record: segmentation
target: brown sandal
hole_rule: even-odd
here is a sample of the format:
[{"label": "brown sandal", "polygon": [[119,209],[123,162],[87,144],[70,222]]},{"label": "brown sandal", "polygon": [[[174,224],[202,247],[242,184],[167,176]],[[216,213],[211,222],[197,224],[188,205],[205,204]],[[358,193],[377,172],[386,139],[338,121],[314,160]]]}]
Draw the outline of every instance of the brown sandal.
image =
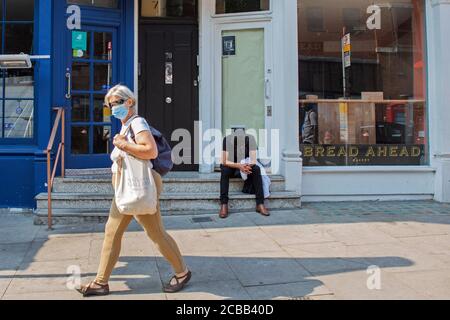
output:
[{"label": "brown sandal", "polygon": [[[190,280],[192,276],[192,275],[191,271],[187,271],[189,272],[185,275],[181,277],[173,276],[171,280],[170,280],[168,284],[164,285],[164,292],[169,293],[175,293],[182,290],[187,284]],[[176,279],[176,284],[172,284],[172,280]],[[181,281],[179,280],[184,279]]]},{"label": "brown sandal", "polygon": [[[75,289],[84,296],[82,297],[99,296],[104,296],[109,295],[110,291],[109,290],[109,286],[108,284],[104,285],[98,283],[94,281],[84,286],[80,286],[82,287],[80,288]],[[93,283],[101,288],[92,288]]]}]

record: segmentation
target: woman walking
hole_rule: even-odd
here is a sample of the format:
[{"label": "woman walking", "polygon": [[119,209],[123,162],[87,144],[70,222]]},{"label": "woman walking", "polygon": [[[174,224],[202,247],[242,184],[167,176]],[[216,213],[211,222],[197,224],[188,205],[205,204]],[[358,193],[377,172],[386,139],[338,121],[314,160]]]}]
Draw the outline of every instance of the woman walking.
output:
[{"label": "woman walking", "polygon": [[[113,116],[122,121],[121,134],[115,136],[113,143],[115,147],[111,156],[113,163],[112,169],[113,175],[113,186],[117,174],[120,174],[119,169],[120,153],[124,152],[142,160],[152,160],[158,158],[158,151],[156,142],[145,119],[137,116],[136,111],[136,100],[132,91],[125,86],[119,85],[111,89],[105,97],[105,105],[111,108]],[[161,253],[173,267],[175,275],[162,289],[166,292],[172,293],[182,290],[191,278],[191,273],[186,266],[177,245],[171,236],[165,231],[162,222],[159,203],[159,199],[162,189],[162,178],[156,171],[152,170],[152,174],[157,189],[158,203],[156,214],[138,215],[134,217],[144,229],[149,238],[155,243]],[[107,224],[105,230],[105,237],[102,250],[100,263],[96,279],[92,282],[79,288],[78,291],[86,297],[91,296],[108,295],[110,291],[108,283],[114,267],[119,259],[122,238],[133,216],[119,213],[115,199],[113,199]],[[132,139],[136,143],[131,143]]]}]

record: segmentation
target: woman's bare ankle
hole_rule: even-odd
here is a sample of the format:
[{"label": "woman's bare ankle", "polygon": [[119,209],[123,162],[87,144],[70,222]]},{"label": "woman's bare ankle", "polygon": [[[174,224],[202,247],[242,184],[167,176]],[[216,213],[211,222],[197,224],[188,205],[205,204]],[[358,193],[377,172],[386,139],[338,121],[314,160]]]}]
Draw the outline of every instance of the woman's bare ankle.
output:
[{"label": "woman's bare ankle", "polygon": [[107,286],[109,284],[101,281],[95,280],[94,279],[93,283],[98,286],[103,287]]},{"label": "woman's bare ankle", "polygon": [[181,273],[177,273],[176,276],[179,278],[185,277],[189,272],[189,270],[187,267],[185,271]]}]

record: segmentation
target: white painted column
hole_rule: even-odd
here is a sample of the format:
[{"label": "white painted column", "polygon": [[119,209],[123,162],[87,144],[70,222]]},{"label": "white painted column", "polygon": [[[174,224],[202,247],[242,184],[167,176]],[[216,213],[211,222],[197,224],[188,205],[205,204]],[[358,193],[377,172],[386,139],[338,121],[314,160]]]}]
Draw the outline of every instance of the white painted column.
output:
[{"label": "white painted column", "polygon": [[426,0],[427,18],[426,16],[427,36],[428,68],[428,96],[429,118],[429,133],[431,166],[436,167],[435,186],[435,200],[442,202],[450,202],[450,84],[450,64],[448,60],[450,49],[450,0]]},{"label": "white painted column", "polygon": [[275,76],[275,81],[281,83],[276,88],[284,88],[276,94],[276,102],[274,108],[274,127],[280,129],[281,170],[286,180],[286,189],[301,193],[302,177],[302,163],[301,154],[299,150],[299,133],[298,98],[298,45],[297,4],[297,0],[285,0],[281,1],[273,1],[274,9],[274,48],[276,48],[276,52],[274,52]]},{"label": "white painted column", "polygon": [[[199,0],[199,68],[200,79],[199,86],[199,117],[201,125],[199,129],[200,135],[198,141],[199,147],[198,149],[200,162],[199,173],[210,173],[214,172],[214,165],[208,165],[203,162],[203,151],[206,146],[203,140],[203,134],[206,130],[214,128],[214,116],[215,118],[214,107],[214,49],[213,45],[214,41],[214,30],[211,15],[214,9],[215,2],[210,0]],[[209,160],[212,164],[214,160],[214,155]]]}]

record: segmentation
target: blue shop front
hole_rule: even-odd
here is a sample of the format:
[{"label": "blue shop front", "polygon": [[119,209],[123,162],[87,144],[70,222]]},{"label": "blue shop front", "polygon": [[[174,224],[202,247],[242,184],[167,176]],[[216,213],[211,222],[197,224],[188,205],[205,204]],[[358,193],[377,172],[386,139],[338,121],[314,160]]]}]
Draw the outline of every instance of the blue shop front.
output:
[{"label": "blue shop front", "polygon": [[[65,108],[65,168],[103,168],[110,165],[109,154],[111,147],[111,139],[119,128],[119,123],[112,119],[103,105],[103,97],[109,88],[118,83],[125,84],[134,89],[135,35],[134,0],[0,0],[0,42],[2,59],[11,55],[23,54],[29,56],[32,65],[24,68],[0,68],[0,173],[1,181],[0,208],[35,208],[35,194],[47,191],[47,157],[46,152],[56,116],[55,108]],[[55,146],[59,144],[62,134],[57,132]],[[53,163],[56,152],[52,152]]]}]

